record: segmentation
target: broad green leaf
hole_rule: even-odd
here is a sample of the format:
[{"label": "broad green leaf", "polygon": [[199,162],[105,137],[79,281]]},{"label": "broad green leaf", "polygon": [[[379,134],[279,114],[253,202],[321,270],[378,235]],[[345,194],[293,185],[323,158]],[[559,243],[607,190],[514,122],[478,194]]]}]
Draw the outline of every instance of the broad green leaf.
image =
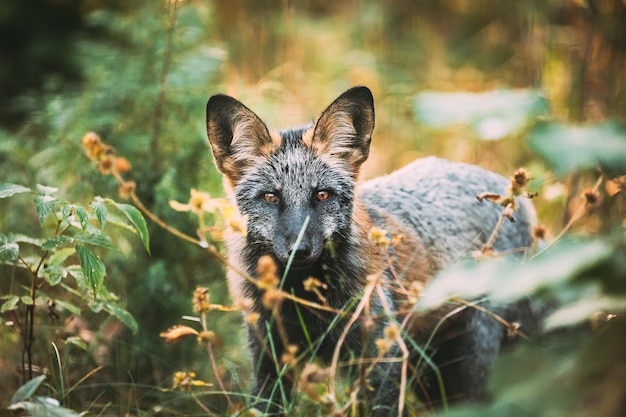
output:
[{"label": "broad green leaf", "polygon": [[582,169],[600,166],[611,176],[621,175],[626,172],[626,130],[616,123],[608,122],[603,124],[586,126],[575,126],[557,123],[546,123],[538,125],[530,134],[529,144],[548,164],[558,175],[565,175],[570,172]]},{"label": "broad green leaf", "polygon": [[97,234],[89,233],[81,233],[74,236],[73,239],[77,242],[89,244],[91,245],[103,247],[109,249],[114,249],[115,247],[109,237],[103,233],[95,233]]},{"label": "broad green leaf", "polygon": [[7,301],[4,302],[0,308],[0,313],[5,313],[6,311],[15,310],[18,306],[19,300],[19,296],[15,295],[8,295],[7,297]]},{"label": "broad green leaf", "polygon": [[25,295],[20,297],[20,300],[23,304],[28,305],[33,305],[34,303],[33,298],[29,295]]},{"label": "broad green leaf", "polygon": [[104,200],[100,197],[96,197],[91,203],[91,207],[99,223],[101,228],[105,228],[104,227],[107,221],[107,214],[108,214],[106,205]]},{"label": "broad green leaf", "polygon": [[9,236],[13,238],[11,239],[13,242],[22,243],[26,243],[39,247],[41,247],[43,243],[43,239],[37,238],[35,238],[21,234],[13,234]]},{"label": "broad green leaf", "polygon": [[22,410],[26,415],[33,416],[58,417],[79,417],[82,415],[60,406],[58,401],[49,397],[36,397],[29,401],[21,401],[10,405],[7,409],[14,410]]},{"label": "broad green leaf", "polygon": [[48,195],[38,195],[34,197],[35,206],[39,219],[40,223],[42,226],[44,222],[53,210],[55,205],[59,200],[52,196]]},{"label": "broad green leaf", "polygon": [[53,210],[55,205],[60,201],[51,195],[59,190],[54,187],[45,186],[37,183],[37,189],[38,195],[34,198],[36,210],[41,224],[43,224],[45,220]]},{"label": "broad green leaf", "polygon": [[436,308],[451,298],[456,297],[467,299],[475,299],[486,294],[496,302],[509,302],[580,277],[584,273],[603,263],[609,262],[614,252],[612,245],[602,240],[592,240],[575,242],[564,241],[523,265],[501,260],[465,263],[453,266],[439,273],[421,296],[417,308],[428,309]]},{"label": "broad green leaf", "polygon": [[0,235],[0,261],[7,262],[13,262],[17,260],[19,255],[19,246],[17,242],[11,241],[4,235]]},{"label": "broad green leaf", "polygon": [[72,242],[73,240],[71,237],[63,235],[59,235],[46,240],[44,242],[41,246],[43,250],[49,250],[53,249],[62,244]]},{"label": "broad green leaf", "polygon": [[73,208],[78,218],[84,233],[87,229],[89,224],[89,217],[87,212],[84,207],[74,204]]},{"label": "broad green leaf", "polygon": [[429,91],[418,94],[414,101],[414,111],[417,118],[421,123],[437,128],[441,128],[459,124],[470,125],[478,136],[485,140],[494,140],[502,138],[518,130],[523,127],[539,115],[545,114],[550,110],[547,102],[537,91],[523,90],[497,90],[481,93],[458,92],[454,93],[446,93]]},{"label": "broad green leaf", "polygon": [[103,307],[105,311],[114,316],[119,320],[131,330],[135,335],[138,329],[138,325],[136,321],[130,313],[126,310],[121,307],[116,303],[111,301],[103,302]]},{"label": "broad green leaf", "polygon": [[88,307],[91,308],[89,309],[95,313],[98,313],[102,311],[104,307],[104,303],[101,301],[92,301],[88,303]]},{"label": "broad green leaf", "polygon": [[590,319],[595,313],[602,312],[610,313],[626,311],[626,297],[611,297],[601,294],[597,294],[592,298],[586,297],[561,307],[548,317],[544,324],[544,329],[551,330],[558,328],[576,325]]},{"label": "broad green leaf", "polygon": [[39,184],[37,184],[36,189],[37,187],[37,192],[41,195],[50,195],[55,193],[59,190],[55,187],[46,186]]},{"label": "broad green leaf", "polygon": [[64,343],[74,345],[82,349],[83,350],[87,350],[88,346],[87,343],[78,337],[74,336],[66,338]]},{"label": "broad green leaf", "polygon": [[140,211],[133,206],[126,204],[121,204],[109,199],[106,200],[111,203],[116,207],[123,212],[141,238],[145,248],[149,254],[150,253],[149,244],[149,235],[146,222]]},{"label": "broad green leaf", "polygon": [[81,229],[84,233],[90,225],[89,222],[89,216],[87,212],[84,207],[78,204],[67,204],[63,206],[62,213],[62,217],[70,222],[74,226]]},{"label": "broad green leaf", "polygon": [[55,251],[48,259],[48,265],[61,265],[67,258],[75,253],[75,247],[69,247],[67,248],[63,248]]},{"label": "broad green leaf", "polygon": [[81,244],[76,244],[76,251],[79,257],[81,265],[81,269],[90,287],[94,292],[94,298],[99,291],[100,291],[106,272],[105,266],[94,253]]},{"label": "broad green leaf", "polygon": [[6,183],[0,183],[0,198],[5,198],[21,193],[31,192],[31,189],[23,186],[14,184]]},{"label": "broad green leaf", "polygon": [[56,299],[54,301],[56,305],[63,309],[64,309],[75,315],[80,315],[81,311],[79,307],[71,303],[62,300]]},{"label": "broad green leaf", "polygon": [[12,405],[16,404],[24,400],[31,398],[38,388],[43,382],[47,378],[44,374],[29,381],[18,389],[12,397],[10,403]]},{"label": "broad green leaf", "polygon": [[58,285],[67,275],[66,269],[59,265],[49,264],[45,267],[39,270],[39,277],[43,278],[47,282],[52,286]]},{"label": "broad green leaf", "polygon": [[[78,265],[72,265],[65,267],[68,272],[76,281],[79,291],[78,296],[84,296],[92,290],[90,286],[89,282],[86,277],[82,270],[82,267]],[[73,290],[69,286],[66,290],[71,292]]]}]

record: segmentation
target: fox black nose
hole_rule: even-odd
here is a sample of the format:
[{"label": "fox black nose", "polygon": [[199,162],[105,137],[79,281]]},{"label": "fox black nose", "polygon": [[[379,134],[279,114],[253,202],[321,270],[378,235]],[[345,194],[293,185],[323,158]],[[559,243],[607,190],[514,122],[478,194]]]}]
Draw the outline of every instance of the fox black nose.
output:
[{"label": "fox black nose", "polygon": [[293,261],[297,263],[304,261],[311,255],[311,247],[309,243],[305,242],[301,242],[297,248],[293,248],[289,251],[289,255],[293,257]]}]

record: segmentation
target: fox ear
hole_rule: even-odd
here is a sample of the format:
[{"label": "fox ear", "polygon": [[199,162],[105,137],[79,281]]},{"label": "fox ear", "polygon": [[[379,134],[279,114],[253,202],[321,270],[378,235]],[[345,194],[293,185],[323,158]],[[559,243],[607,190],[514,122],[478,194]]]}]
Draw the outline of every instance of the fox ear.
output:
[{"label": "fox ear", "polygon": [[326,154],[338,156],[344,160],[356,176],[361,165],[367,158],[375,122],[373,97],[371,91],[366,87],[355,87],[348,90],[341,95],[322,113],[315,127],[311,146],[319,155]]},{"label": "fox ear", "polygon": [[246,168],[270,153],[274,146],[272,139],[267,127],[257,115],[237,100],[229,96],[223,95],[216,95],[211,97],[207,103],[206,112],[206,122],[207,134],[218,169],[228,177],[234,185],[242,175]]}]

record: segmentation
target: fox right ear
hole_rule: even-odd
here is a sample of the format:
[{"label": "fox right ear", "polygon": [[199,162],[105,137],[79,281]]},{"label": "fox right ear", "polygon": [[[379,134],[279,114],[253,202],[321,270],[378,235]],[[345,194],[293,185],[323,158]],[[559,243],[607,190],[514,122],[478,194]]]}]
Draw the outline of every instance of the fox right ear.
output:
[{"label": "fox right ear", "polygon": [[206,125],[208,138],[217,167],[223,173],[235,184],[241,177],[246,169],[262,158],[268,156],[275,147],[268,129],[258,116],[240,102],[232,97],[220,94],[211,97],[207,103],[206,112]]},{"label": "fox right ear", "polygon": [[334,155],[345,161],[352,172],[356,176],[362,163],[367,159],[374,126],[374,105],[372,93],[367,87],[355,87],[348,90],[341,95],[322,113],[315,127],[312,142],[312,148],[320,155],[325,154]]}]

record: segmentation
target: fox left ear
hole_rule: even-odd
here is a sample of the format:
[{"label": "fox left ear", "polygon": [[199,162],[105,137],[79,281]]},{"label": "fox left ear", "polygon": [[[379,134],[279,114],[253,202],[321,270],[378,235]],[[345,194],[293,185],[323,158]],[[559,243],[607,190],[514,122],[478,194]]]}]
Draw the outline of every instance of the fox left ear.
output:
[{"label": "fox left ear", "polygon": [[257,115],[236,99],[225,95],[215,95],[208,101],[206,111],[206,120],[207,134],[218,169],[222,172],[235,184],[241,177],[247,168],[270,154],[275,145],[266,126]]},{"label": "fox left ear", "polygon": [[326,154],[337,156],[345,160],[355,176],[357,175],[361,165],[368,157],[370,144],[375,123],[373,95],[367,87],[355,87],[348,90],[338,97],[321,115],[315,127],[311,146],[319,155]]}]

